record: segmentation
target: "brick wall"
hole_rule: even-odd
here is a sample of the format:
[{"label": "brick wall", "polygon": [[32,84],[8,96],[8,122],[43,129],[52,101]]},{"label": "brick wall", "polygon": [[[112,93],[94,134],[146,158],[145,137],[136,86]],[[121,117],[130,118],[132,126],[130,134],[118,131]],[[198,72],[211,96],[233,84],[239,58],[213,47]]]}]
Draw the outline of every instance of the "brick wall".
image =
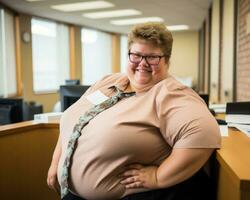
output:
[{"label": "brick wall", "polygon": [[[236,85],[237,91],[237,101],[250,101],[250,33],[249,29],[250,27],[247,27],[247,16],[250,15],[250,0],[239,0],[238,9],[238,39],[237,64],[237,87]],[[250,20],[249,18],[248,16],[248,20]],[[248,24],[250,23],[249,21]]]}]

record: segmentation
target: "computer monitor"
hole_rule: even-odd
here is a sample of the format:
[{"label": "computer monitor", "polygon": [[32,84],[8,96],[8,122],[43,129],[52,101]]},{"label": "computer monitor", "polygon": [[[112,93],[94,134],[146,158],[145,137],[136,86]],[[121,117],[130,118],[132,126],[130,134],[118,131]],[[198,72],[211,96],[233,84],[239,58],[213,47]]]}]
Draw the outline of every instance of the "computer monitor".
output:
[{"label": "computer monitor", "polygon": [[60,86],[60,95],[61,111],[65,111],[65,110],[79,99],[87,90],[90,86],[86,85],[64,85]]},{"label": "computer monitor", "polygon": [[209,105],[209,94],[199,94],[199,95],[205,102],[208,107]]},{"label": "computer monitor", "polygon": [[227,102],[226,105],[226,114],[245,115],[250,115],[250,101],[246,102],[247,101],[242,102],[244,101],[240,102]]},{"label": "computer monitor", "polygon": [[65,80],[65,84],[68,85],[80,85],[80,80],[78,79],[67,79],[69,80]]},{"label": "computer monitor", "polygon": [[39,103],[32,101],[27,101],[23,103],[23,121],[33,120],[34,119],[34,115],[37,114],[43,113],[43,105]]},{"label": "computer monitor", "polygon": [[22,99],[12,98],[0,98],[0,125],[2,125],[14,123],[23,121],[23,101]]}]

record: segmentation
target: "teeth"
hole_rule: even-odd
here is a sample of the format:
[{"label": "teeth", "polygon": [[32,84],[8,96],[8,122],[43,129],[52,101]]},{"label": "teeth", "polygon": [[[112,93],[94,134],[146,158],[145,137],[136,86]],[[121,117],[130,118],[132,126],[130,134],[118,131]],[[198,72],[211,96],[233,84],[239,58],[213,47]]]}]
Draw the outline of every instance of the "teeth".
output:
[{"label": "teeth", "polygon": [[141,69],[137,69],[136,71],[143,72],[149,72],[149,71]]}]

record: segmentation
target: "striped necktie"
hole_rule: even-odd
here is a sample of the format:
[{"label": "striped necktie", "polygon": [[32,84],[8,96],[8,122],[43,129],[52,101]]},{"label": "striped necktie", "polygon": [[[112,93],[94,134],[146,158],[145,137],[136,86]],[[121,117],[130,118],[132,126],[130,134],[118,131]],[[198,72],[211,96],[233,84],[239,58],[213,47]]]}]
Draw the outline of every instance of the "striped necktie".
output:
[{"label": "striped necktie", "polygon": [[105,101],[89,109],[84,115],[80,116],[78,123],[74,126],[73,132],[71,136],[70,137],[67,148],[66,155],[63,165],[62,169],[61,182],[61,198],[63,198],[68,192],[68,182],[70,163],[71,157],[72,157],[76,142],[81,135],[81,132],[83,128],[87,125],[90,120],[103,111],[109,108],[114,105],[120,100],[123,98],[128,97],[135,95],[135,92],[125,93],[121,91],[118,87],[114,86],[116,90],[116,94]]}]

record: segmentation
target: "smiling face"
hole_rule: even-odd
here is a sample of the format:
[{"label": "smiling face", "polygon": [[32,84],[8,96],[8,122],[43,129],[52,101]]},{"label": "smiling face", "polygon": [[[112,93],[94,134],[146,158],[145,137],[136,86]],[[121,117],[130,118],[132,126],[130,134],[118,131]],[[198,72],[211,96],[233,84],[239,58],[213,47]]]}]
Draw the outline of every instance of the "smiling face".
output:
[{"label": "smiling face", "polygon": [[146,61],[145,57],[143,57],[141,61],[136,63],[132,62],[128,59],[127,69],[128,79],[129,77],[131,87],[137,92],[144,91],[149,89],[162,80],[166,78],[168,71],[168,62],[165,57],[158,58],[160,59],[159,64],[149,64],[151,58],[153,59],[158,56],[162,56],[164,54],[163,53],[159,47],[155,47],[152,43],[142,40],[138,40],[138,41],[130,45],[130,53],[132,53],[136,55],[136,56],[152,56],[147,58],[148,60]]}]

